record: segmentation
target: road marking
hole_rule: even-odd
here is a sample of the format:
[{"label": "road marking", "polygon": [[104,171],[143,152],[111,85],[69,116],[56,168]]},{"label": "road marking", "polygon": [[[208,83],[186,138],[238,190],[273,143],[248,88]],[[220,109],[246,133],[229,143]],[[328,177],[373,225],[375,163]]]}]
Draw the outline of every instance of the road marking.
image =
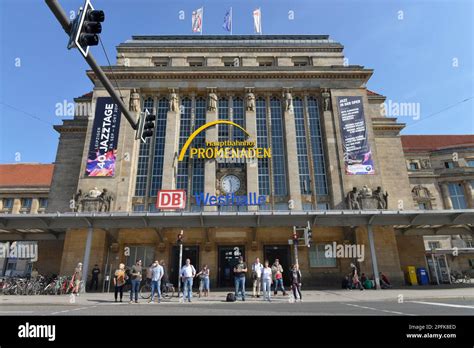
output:
[{"label": "road marking", "polygon": [[406,301],[409,302],[423,304],[433,305],[440,306],[450,307],[457,308],[465,308],[474,309],[474,306],[462,305],[451,304],[434,302],[415,301]]},{"label": "road marking", "polygon": [[0,311],[0,314],[5,314],[20,313],[34,313],[34,311]]},{"label": "road marking", "polygon": [[412,314],[404,313],[396,311],[392,311],[388,310],[379,309],[371,307],[356,305],[355,304],[343,303],[346,305],[370,310],[383,312],[393,314],[403,315],[410,316],[415,316]]},{"label": "road marking", "polygon": [[84,307],[74,308],[76,309],[74,309],[59,311],[51,313],[51,315],[55,315],[61,313],[66,313],[68,312],[81,310],[86,309],[97,307],[97,305],[94,306]]}]

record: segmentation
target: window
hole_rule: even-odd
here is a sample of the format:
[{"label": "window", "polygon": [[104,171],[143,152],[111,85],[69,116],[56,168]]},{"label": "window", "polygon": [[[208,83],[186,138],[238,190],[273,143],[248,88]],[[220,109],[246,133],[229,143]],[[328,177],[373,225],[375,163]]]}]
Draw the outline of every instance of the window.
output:
[{"label": "window", "polygon": [[328,190],[326,176],[326,168],[324,152],[322,140],[322,135],[318,105],[317,100],[311,96],[308,100],[308,118],[309,128],[314,170],[314,178],[316,193],[317,195],[324,196],[328,195]]},{"label": "window", "polygon": [[436,241],[432,242],[428,242],[428,247],[430,250],[435,249],[440,249],[441,245],[440,247],[440,242]]},{"label": "window", "polygon": [[13,198],[4,198],[3,201],[3,208],[6,209],[12,209],[14,200]]},{"label": "window", "polygon": [[311,211],[312,209],[312,203],[302,203],[303,212],[304,211]]},{"label": "window", "polygon": [[444,162],[445,169],[446,168],[454,168],[454,163],[450,161],[448,161]]},{"label": "window", "polygon": [[[204,167],[205,163],[204,159],[200,159],[194,158],[192,164],[192,193],[197,194],[204,191]],[[196,99],[195,104],[195,123],[193,129],[197,129],[198,128],[206,123],[206,100],[201,97]],[[195,147],[205,147],[205,132],[200,132],[196,137],[193,142]]]},{"label": "window", "polygon": [[[257,135],[257,147],[268,147],[268,130],[266,117],[267,111],[266,100],[260,97],[256,101],[256,113]],[[264,158],[259,160],[258,161],[258,179],[259,195],[270,195],[269,164],[269,158]],[[260,210],[265,210],[266,207],[260,206]]]},{"label": "window", "polygon": [[465,240],[466,246],[468,248],[474,248],[474,241],[472,240]]},{"label": "window", "polygon": [[273,97],[270,101],[271,137],[272,141],[272,159],[271,159],[273,175],[273,190],[275,196],[287,196],[286,167],[284,141],[284,132],[283,121],[282,104],[280,99]]},{"label": "window", "polygon": [[289,210],[289,206],[288,203],[275,203],[274,206],[274,210],[281,211],[287,211]]},{"label": "window", "polygon": [[[148,173],[148,167],[150,158],[150,154],[151,142],[147,141],[146,143],[140,143],[140,147],[139,151],[137,171],[135,190],[135,196],[143,197],[146,193],[146,189]],[[149,96],[144,102],[143,112],[147,110],[153,114],[154,103],[153,99]]]},{"label": "window", "polygon": [[46,198],[39,198],[39,207],[42,208],[46,208],[48,204],[48,199]]},{"label": "window", "polygon": [[311,194],[311,184],[309,164],[306,133],[304,118],[304,111],[303,100],[297,97],[293,99],[294,114],[296,135],[297,158],[298,160],[299,172],[299,176],[300,190],[301,194]]},{"label": "window", "polygon": [[470,167],[474,167],[474,159],[469,159],[465,162],[467,162],[467,166]]},{"label": "window", "polygon": [[336,258],[327,258],[325,254],[325,248],[326,244],[322,243],[318,244],[312,244],[309,250],[309,255],[310,267],[337,267]]},{"label": "window", "polygon": [[133,205],[133,211],[136,212],[143,212],[144,210],[144,205],[142,204],[137,204]]},{"label": "window", "polygon": [[167,67],[169,64],[169,58],[153,58],[152,61],[155,67]]},{"label": "window", "polygon": [[130,267],[134,265],[137,260],[142,260],[142,267],[148,267],[154,260],[154,246],[128,246],[130,253],[126,258],[126,266]]},{"label": "window", "polygon": [[23,198],[21,201],[21,207],[25,209],[31,209],[32,201],[32,199],[30,198]]},{"label": "window", "polygon": [[149,197],[156,197],[158,192],[162,187],[163,168],[166,134],[167,114],[169,106],[169,102],[167,98],[162,98],[158,100],[158,101],[155,125],[154,136],[155,136],[154,143],[153,163],[152,168],[151,180],[149,192]]},{"label": "window", "polygon": [[205,65],[205,62],[204,58],[189,58],[188,61],[190,67],[201,67]]},{"label": "window", "polygon": [[297,57],[293,58],[293,64],[295,67],[308,66],[309,64],[309,58],[307,57]]},{"label": "window", "polygon": [[420,210],[430,210],[429,203],[425,202],[419,202],[418,205]]},{"label": "window", "polygon": [[258,60],[257,58],[258,64],[260,67],[264,67],[273,66],[274,64],[274,59],[272,58],[259,58]]},{"label": "window", "polygon": [[241,66],[240,62],[240,58],[236,57],[234,58],[224,58],[223,60],[224,66],[229,67],[237,67]]},{"label": "window", "polygon": [[453,207],[453,209],[466,209],[467,207],[463,188],[461,184],[457,183],[449,183],[448,186],[449,192]]},{"label": "window", "polygon": [[329,204],[327,203],[317,203],[317,210],[328,210],[329,208]]},{"label": "window", "polygon": [[[186,97],[181,100],[182,110],[180,121],[179,142],[179,153],[184,145],[190,134],[191,130],[191,99]],[[181,189],[188,190],[188,174],[189,156],[187,151],[183,161],[178,162],[176,188]]]},{"label": "window", "polygon": [[412,170],[418,170],[419,168],[419,166],[417,162],[410,162],[409,165],[409,169]]}]

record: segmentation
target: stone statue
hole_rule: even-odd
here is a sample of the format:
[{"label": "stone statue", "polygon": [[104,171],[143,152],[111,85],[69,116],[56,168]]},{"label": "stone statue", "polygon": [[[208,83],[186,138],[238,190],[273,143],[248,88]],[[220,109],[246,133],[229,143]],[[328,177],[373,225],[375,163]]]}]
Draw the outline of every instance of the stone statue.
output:
[{"label": "stone statue", "polygon": [[359,195],[358,191],[356,187],[353,187],[352,191],[349,192],[346,197],[347,205],[348,209],[353,210],[360,210],[361,208],[359,201]]},{"label": "stone statue", "polygon": [[362,197],[366,198],[364,197],[372,197],[372,190],[366,185],[364,185],[360,192],[362,196]]},{"label": "stone statue", "polygon": [[330,111],[331,105],[331,100],[330,96],[329,89],[325,88],[327,89],[323,89],[322,95],[323,101],[323,110],[326,111]]},{"label": "stone statue", "polygon": [[386,191],[384,195],[382,188],[379,185],[376,190],[373,193],[373,197],[376,199],[377,203],[377,209],[387,209],[388,204],[388,194]]},{"label": "stone statue", "polygon": [[421,168],[426,169],[432,168],[431,167],[430,160],[428,159],[422,159],[421,162]]},{"label": "stone statue", "polygon": [[285,111],[289,112],[293,112],[293,103],[292,96],[289,90],[287,90],[284,95],[285,99]]},{"label": "stone statue", "polygon": [[101,195],[101,191],[99,191],[97,187],[94,187],[93,189],[89,191],[88,198],[97,198]]},{"label": "stone statue", "polygon": [[130,111],[135,112],[140,112],[140,96],[136,89],[133,89],[131,93],[130,100]]},{"label": "stone statue", "polygon": [[247,103],[246,108],[247,111],[255,111],[255,96],[252,92],[248,92],[246,96]]},{"label": "stone statue", "polygon": [[73,197],[74,204],[73,211],[76,212],[82,212],[83,204],[82,205],[83,195],[82,190],[79,190]]},{"label": "stone statue", "polygon": [[217,105],[218,99],[217,95],[213,92],[210,92],[209,94],[208,111],[216,111],[217,109]]},{"label": "stone statue", "polygon": [[99,211],[102,212],[109,212],[111,208],[111,204],[113,199],[112,195],[104,188],[102,192],[99,197],[100,202],[99,203]]},{"label": "stone statue", "polygon": [[170,103],[169,101],[170,107],[170,111],[177,112],[179,112],[179,100],[177,94],[176,94],[174,89],[173,89],[170,95]]}]

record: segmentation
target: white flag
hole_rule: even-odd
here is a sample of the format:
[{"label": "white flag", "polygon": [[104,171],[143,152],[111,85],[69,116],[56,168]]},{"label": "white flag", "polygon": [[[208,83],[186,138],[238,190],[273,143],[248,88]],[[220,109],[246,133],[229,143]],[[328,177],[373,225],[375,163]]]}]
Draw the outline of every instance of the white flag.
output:
[{"label": "white flag", "polygon": [[253,10],[254,28],[255,33],[260,34],[262,34],[261,14],[261,10],[260,8]]},{"label": "white flag", "polygon": [[200,8],[192,12],[192,28],[193,32],[197,32],[202,33],[203,15],[203,7]]}]

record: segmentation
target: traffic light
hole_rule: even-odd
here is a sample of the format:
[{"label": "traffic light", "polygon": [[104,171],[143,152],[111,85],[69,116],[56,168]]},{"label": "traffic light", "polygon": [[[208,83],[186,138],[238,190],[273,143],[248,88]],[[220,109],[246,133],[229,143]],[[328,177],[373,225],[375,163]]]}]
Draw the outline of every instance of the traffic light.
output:
[{"label": "traffic light", "polygon": [[77,17],[71,24],[70,39],[68,46],[69,49],[75,47],[77,47],[84,57],[87,57],[90,46],[95,46],[99,44],[99,35],[102,31],[102,27],[101,22],[105,21],[105,13],[101,10],[95,10],[89,0],[86,0],[84,6]]},{"label": "traffic light", "polygon": [[304,234],[305,246],[306,244],[309,248],[311,246],[312,238],[312,231],[310,227],[308,226],[309,227],[305,227],[304,232]]},{"label": "traffic light", "polygon": [[177,239],[177,244],[179,245],[183,243],[183,230],[180,230],[182,231],[178,234]]},{"label": "traffic light", "polygon": [[156,115],[152,114],[147,110],[145,110],[145,112],[140,114],[140,118],[138,127],[137,132],[136,139],[141,139],[142,143],[146,143],[146,139],[153,136],[153,134],[155,126],[155,121]]}]

